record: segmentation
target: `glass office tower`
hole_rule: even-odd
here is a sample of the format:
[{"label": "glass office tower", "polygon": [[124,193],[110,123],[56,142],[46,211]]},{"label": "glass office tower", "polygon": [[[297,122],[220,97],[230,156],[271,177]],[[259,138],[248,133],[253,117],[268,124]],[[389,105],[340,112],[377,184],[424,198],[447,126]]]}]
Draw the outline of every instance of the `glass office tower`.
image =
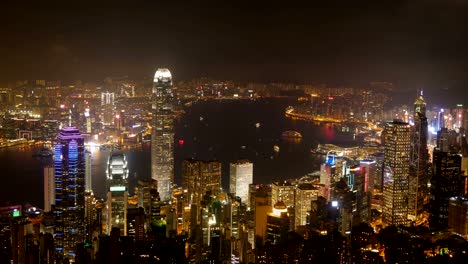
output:
[{"label": "glass office tower", "polygon": [[152,94],[152,108],[153,120],[151,146],[151,169],[152,179],[157,180],[157,188],[162,202],[170,200],[172,192],[173,173],[174,167],[174,112],[174,96],[172,88],[172,76],[169,70],[164,68],[160,68],[155,72]]}]

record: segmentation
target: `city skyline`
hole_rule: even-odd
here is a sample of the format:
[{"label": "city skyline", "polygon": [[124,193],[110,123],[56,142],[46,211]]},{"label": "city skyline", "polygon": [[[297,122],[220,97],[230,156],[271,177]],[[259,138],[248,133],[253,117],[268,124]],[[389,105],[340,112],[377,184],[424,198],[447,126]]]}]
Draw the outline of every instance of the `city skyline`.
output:
[{"label": "city skyline", "polygon": [[468,259],[468,88],[468,2],[457,0],[310,1],[306,7],[295,3],[249,3],[203,0],[192,3],[114,0],[90,4],[8,3],[0,20],[0,120],[0,160],[3,186],[0,192],[0,263],[51,263],[62,264],[133,263],[230,263],[234,264],[319,263],[341,264],[408,263],[466,263]]}]

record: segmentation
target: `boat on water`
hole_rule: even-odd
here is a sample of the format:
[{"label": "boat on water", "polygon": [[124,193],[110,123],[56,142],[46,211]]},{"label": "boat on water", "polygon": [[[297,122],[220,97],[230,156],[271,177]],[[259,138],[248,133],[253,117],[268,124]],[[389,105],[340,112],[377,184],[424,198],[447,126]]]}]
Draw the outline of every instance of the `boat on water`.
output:
[{"label": "boat on water", "polygon": [[39,150],[34,153],[33,154],[34,157],[50,157],[54,155],[53,151],[49,149],[45,148]]},{"label": "boat on water", "polygon": [[302,134],[296,131],[285,131],[282,133],[282,137],[285,138],[302,138]]}]

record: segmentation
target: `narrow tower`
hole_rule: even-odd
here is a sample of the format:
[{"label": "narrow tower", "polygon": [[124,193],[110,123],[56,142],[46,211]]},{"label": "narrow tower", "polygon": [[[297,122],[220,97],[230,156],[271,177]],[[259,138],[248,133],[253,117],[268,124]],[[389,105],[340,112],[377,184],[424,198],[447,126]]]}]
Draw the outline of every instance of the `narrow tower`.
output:
[{"label": "narrow tower", "polygon": [[410,162],[411,166],[410,170],[409,187],[408,216],[413,221],[417,220],[417,216],[422,212],[424,204],[428,202],[428,189],[427,185],[428,181],[427,175],[428,167],[428,158],[429,158],[427,146],[427,137],[428,125],[426,115],[426,104],[423,97],[423,92],[421,90],[414,104],[414,126],[411,135],[411,158]]},{"label": "narrow tower", "polygon": [[162,202],[170,200],[173,179],[174,161],[174,118],[173,103],[174,97],[172,89],[172,76],[169,70],[164,68],[160,68],[155,72],[152,94],[152,107],[153,121],[152,128],[151,151],[151,171],[152,179],[157,180],[157,188]]}]

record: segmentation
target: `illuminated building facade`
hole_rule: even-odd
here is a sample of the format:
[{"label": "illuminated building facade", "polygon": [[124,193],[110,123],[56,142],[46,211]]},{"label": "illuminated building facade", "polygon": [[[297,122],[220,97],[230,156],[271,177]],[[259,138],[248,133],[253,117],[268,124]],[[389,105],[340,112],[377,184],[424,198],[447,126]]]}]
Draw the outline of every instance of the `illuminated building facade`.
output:
[{"label": "illuminated building facade", "polygon": [[308,183],[303,183],[296,186],[295,203],[295,227],[307,225],[308,221],[312,203],[312,201],[316,201],[319,195],[320,190],[312,184]]},{"label": "illuminated building facade", "polygon": [[253,163],[247,160],[241,160],[230,164],[230,186],[229,188],[231,193],[241,198],[242,203],[246,203],[248,208],[250,207],[249,202],[249,184],[252,184],[253,180]]},{"label": "illuminated building facade", "polygon": [[55,244],[56,250],[65,256],[74,258],[76,251],[76,244],[84,241],[85,227],[85,168],[85,157],[84,138],[76,127],[63,127],[57,138],[57,143],[55,146],[54,163],[55,177],[55,205],[53,210],[55,218],[56,229],[55,236]]},{"label": "illuminated building facade", "polygon": [[367,172],[365,167],[357,166],[353,166],[350,170],[349,178],[352,179],[352,185],[350,190],[353,192],[355,200],[353,204],[353,209],[355,209],[355,212],[353,212],[353,221],[356,223],[365,222],[369,222],[371,218],[370,194],[368,186]]},{"label": "illuminated building facade", "polygon": [[157,180],[157,189],[162,201],[167,201],[171,199],[173,178],[174,162],[174,106],[173,104],[174,96],[172,88],[172,76],[169,70],[164,68],[160,68],[155,72],[152,94],[152,107],[153,119],[151,145],[151,171],[152,179]]},{"label": "illuminated building facade", "polygon": [[112,153],[109,157],[106,171],[107,177],[107,186],[108,190],[107,197],[107,230],[109,234],[113,227],[119,227],[122,236],[127,236],[127,216],[128,194],[127,180],[128,176],[128,172],[127,161],[125,155],[121,153]]},{"label": "illuminated building facade", "polygon": [[294,207],[295,195],[295,186],[290,183],[291,182],[285,181],[281,181],[283,182],[275,182],[272,184],[271,197],[271,204],[273,205],[280,201],[281,201],[288,207]]},{"label": "illuminated building facade", "polygon": [[290,219],[287,210],[287,206],[282,202],[277,202],[273,208],[273,212],[267,215],[266,226],[266,242],[270,244],[276,245],[285,240],[289,231],[290,223]]},{"label": "illuminated building facade", "polygon": [[382,212],[383,216],[382,220],[385,225],[404,225],[408,224],[408,197],[409,185],[408,181],[409,173],[410,151],[411,147],[410,140],[410,128],[409,124],[398,120],[386,124],[384,135],[384,164],[383,187],[383,205]]},{"label": "illuminated building facade", "polygon": [[54,167],[50,166],[46,166],[45,168],[44,166],[44,211],[46,212],[50,212],[51,210],[51,206],[55,204],[55,182]]},{"label": "illuminated building facade", "polygon": [[328,153],[326,159],[325,163],[321,164],[320,171],[320,184],[324,184],[324,195],[328,202],[331,198],[331,187],[335,180],[336,171],[337,171],[335,164],[335,155]]},{"label": "illuminated building facade", "polygon": [[410,154],[411,147],[410,142],[410,128],[409,124],[398,120],[386,124],[384,134],[385,146],[384,157],[383,193],[384,197],[382,211],[382,220],[385,225],[404,225],[408,224],[408,196],[409,186],[408,182]]},{"label": "illuminated building facade", "polygon": [[414,104],[414,126],[411,135],[411,162],[409,182],[408,211],[408,217],[412,220],[416,220],[417,216],[423,211],[423,205],[427,202],[428,192],[427,184],[428,182],[428,169],[429,155],[427,145],[428,124],[426,114],[426,104],[423,97],[422,90],[419,95]]},{"label": "illuminated building facade", "polygon": [[103,117],[102,120],[103,124],[107,126],[111,124],[112,126],[115,107],[115,94],[110,92],[103,92],[105,93],[101,93],[101,104]]},{"label": "illuminated building facade", "polygon": [[211,161],[195,160],[192,159],[188,160],[183,160],[183,169],[182,173],[183,177],[183,186],[188,192],[188,201],[189,205],[195,204],[200,208],[203,197],[207,192],[210,192],[212,196],[216,196],[220,193],[221,187],[221,170],[222,166],[220,161]]}]

